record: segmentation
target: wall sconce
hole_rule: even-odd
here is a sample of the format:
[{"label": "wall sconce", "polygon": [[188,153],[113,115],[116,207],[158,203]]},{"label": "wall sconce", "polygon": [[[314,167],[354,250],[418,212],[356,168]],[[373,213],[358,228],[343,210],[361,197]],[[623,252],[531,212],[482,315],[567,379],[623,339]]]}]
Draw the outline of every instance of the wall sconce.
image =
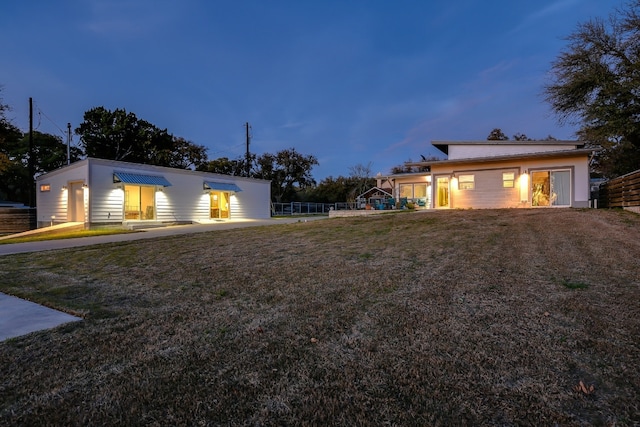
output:
[{"label": "wall sconce", "polygon": [[88,189],[88,185],[86,183],[82,185],[83,190],[84,189]]},{"label": "wall sconce", "polygon": [[157,187],[156,190],[156,192],[162,192],[164,191],[163,187]]},{"label": "wall sconce", "polygon": [[61,188],[62,192],[63,191],[67,190],[67,186],[65,185],[64,184]]}]

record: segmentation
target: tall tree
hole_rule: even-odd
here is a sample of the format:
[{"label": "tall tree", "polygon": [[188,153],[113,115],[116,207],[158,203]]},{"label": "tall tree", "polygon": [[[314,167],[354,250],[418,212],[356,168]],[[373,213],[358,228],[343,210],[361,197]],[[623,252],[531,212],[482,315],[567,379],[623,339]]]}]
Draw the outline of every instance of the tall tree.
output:
[{"label": "tall tree", "polygon": [[81,138],[81,145],[88,157],[92,157],[181,168],[194,168],[206,162],[206,148],[171,134],[165,129],[161,129],[146,121],[138,118],[135,114],[122,109],[109,110],[103,107],[96,107],[84,113],[84,120],[75,131]]},{"label": "tall tree", "polygon": [[[551,65],[552,80],[545,88],[546,98],[558,116],[560,123],[580,124],[579,137],[604,149],[596,156],[596,165],[602,175],[609,178],[640,168],[640,48],[640,0],[628,2],[626,9],[616,9],[607,20],[596,18],[578,25],[576,30],[567,38],[568,46]],[[623,166],[615,160],[623,157],[627,160]]]},{"label": "tall tree", "polygon": [[311,171],[314,166],[319,164],[316,157],[312,155],[304,155],[296,151],[294,147],[288,149],[282,150],[275,154],[266,153],[257,157],[255,163],[256,169],[253,175],[257,178],[271,180],[272,198],[277,202],[284,202],[293,201],[297,192],[314,186],[316,181],[312,178]]}]

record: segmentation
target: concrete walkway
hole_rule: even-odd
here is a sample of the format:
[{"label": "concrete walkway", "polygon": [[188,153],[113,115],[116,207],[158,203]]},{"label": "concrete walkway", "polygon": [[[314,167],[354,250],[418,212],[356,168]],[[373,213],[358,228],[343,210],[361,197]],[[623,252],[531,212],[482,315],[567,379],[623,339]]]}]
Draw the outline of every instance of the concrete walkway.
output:
[{"label": "concrete walkway", "polygon": [[[153,238],[237,228],[296,223],[303,223],[327,218],[325,215],[315,217],[298,217],[257,220],[236,220],[206,224],[184,225],[150,229],[133,233],[99,236],[80,238],[9,244],[0,245],[0,256],[4,255],[62,249],[117,242],[122,242]],[[35,331],[54,328],[65,323],[83,320],[77,317],[18,298],[0,293],[0,341],[30,333]]]},{"label": "concrete walkway", "polygon": [[325,216],[310,216],[308,217],[296,217],[250,220],[234,220],[204,224],[196,224],[171,226],[147,229],[132,233],[118,234],[78,238],[7,244],[0,245],[0,256],[4,255],[62,249],[108,243],[131,241],[135,240],[171,236],[228,229],[305,222],[329,218]]},{"label": "concrete walkway", "polygon": [[15,297],[0,293],[0,342],[10,338],[16,337],[40,330],[53,328],[65,323],[83,320],[82,319],[50,308]]}]

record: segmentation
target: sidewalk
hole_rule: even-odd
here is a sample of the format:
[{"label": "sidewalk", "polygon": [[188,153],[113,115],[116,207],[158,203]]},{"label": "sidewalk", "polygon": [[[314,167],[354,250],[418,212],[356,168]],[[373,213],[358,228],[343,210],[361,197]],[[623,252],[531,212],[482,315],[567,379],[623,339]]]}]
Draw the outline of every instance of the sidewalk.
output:
[{"label": "sidewalk", "polygon": [[47,240],[35,242],[4,244],[0,245],[0,256],[4,255],[62,249],[108,243],[131,241],[136,240],[196,233],[237,228],[284,224],[327,219],[327,215],[326,216],[276,218],[252,220],[234,220],[205,224],[193,224],[152,228],[132,233],[116,234],[110,235],[54,240]]},{"label": "sidewalk", "polygon": [[[9,244],[0,245],[0,256],[4,255],[62,249],[100,244],[162,237],[230,229],[281,224],[301,223],[328,218],[325,216],[281,218],[258,220],[238,220],[208,224],[184,225],[150,229],[133,233],[99,236],[80,238]],[[0,293],[0,343],[4,340],[41,330],[54,328],[65,323],[83,320],[77,317],[18,298]]]}]

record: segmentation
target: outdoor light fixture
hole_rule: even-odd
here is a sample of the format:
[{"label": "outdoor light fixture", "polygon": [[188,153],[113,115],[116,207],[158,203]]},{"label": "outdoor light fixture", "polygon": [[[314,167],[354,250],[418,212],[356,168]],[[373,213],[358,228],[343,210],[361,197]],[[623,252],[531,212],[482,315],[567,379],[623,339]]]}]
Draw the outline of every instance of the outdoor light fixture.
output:
[{"label": "outdoor light fixture", "polygon": [[63,190],[61,191],[63,191],[67,190],[67,186],[65,185],[63,185],[61,189]]},{"label": "outdoor light fixture", "polygon": [[88,186],[85,182],[82,186],[83,189],[87,189],[88,187]]}]

